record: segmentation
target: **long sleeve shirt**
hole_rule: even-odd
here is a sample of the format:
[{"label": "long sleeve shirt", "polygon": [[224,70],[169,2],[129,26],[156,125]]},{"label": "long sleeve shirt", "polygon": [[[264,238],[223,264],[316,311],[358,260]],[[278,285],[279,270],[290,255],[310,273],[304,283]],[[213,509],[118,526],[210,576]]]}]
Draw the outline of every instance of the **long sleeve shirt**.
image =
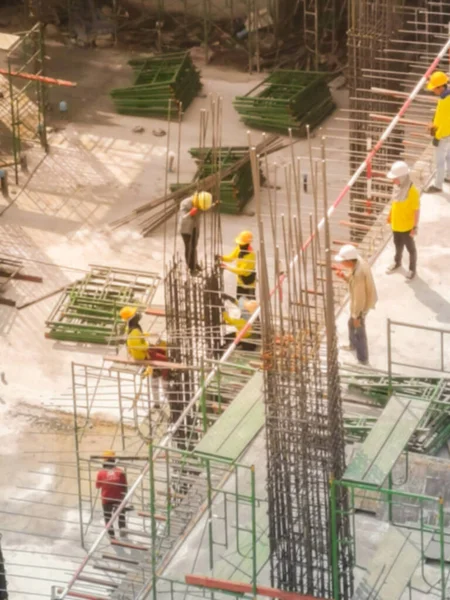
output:
[{"label": "long sleeve shirt", "polygon": [[228,270],[238,276],[238,284],[244,287],[254,288],[256,285],[256,255],[252,248],[249,247],[248,250],[242,252],[239,246],[236,246],[230,254],[222,256],[223,262],[228,263],[236,261],[235,266],[229,266]]},{"label": "long sleeve shirt", "polygon": [[192,235],[194,229],[199,229],[199,220],[200,218],[199,209],[194,206],[193,202],[194,196],[190,196],[182,201],[180,204],[178,220],[178,228],[180,234]]},{"label": "long sleeve shirt", "polygon": [[352,273],[348,278],[350,301],[350,307],[351,317],[356,319],[365,314],[375,307],[378,297],[371,269],[368,263],[361,258],[359,258]]}]

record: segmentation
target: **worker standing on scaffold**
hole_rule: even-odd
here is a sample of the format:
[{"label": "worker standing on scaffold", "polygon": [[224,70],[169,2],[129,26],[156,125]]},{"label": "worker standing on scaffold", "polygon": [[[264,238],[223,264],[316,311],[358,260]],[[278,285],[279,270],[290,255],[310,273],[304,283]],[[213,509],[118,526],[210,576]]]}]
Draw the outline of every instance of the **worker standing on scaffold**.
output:
[{"label": "worker standing on scaffold", "polygon": [[[134,360],[141,361],[156,361],[167,362],[168,358],[164,348],[150,346],[140,324],[142,316],[135,307],[127,306],[121,309],[120,314],[121,319],[127,322],[127,348],[128,352]],[[144,371],[144,376],[151,376],[151,383],[153,404],[154,408],[159,408],[168,396],[168,389],[169,371],[164,369],[162,370],[149,367]],[[160,381],[162,384],[162,392],[160,389]]]},{"label": "worker standing on scaffold", "polygon": [[[116,464],[117,460],[114,450],[107,450],[102,454],[104,459],[103,468],[98,472],[96,482],[96,488],[101,490],[101,497],[105,524],[106,526],[125,497],[128,489],[126,474]],[[119,531],[121,536],[125,533],[123,531],[126,527],[126,521],[123,509],[118,518]],[[114,525],[108,529],[108,533],[111,539],[115,539]]]},{"label": "worker standing on scaffold", "polygon": [[433,145],[435,149],[436,175],[434,184],[430,186],[426,189],[426,193],[438,193],[443,191],[443,185],[444,181],[450,184],[450,90],[448,87],[449,78],[446,74],[440,71],[436,71],[431,75],[426,88],[439,98],[433,122],[428,125],[429,131],[433,138]]},{"label": "worker standing on scaffold", "polygon": [[[237,275],[236,298],[239,300],[242,296],[251,299],[256,299],[256,254],[251,245],[253,239],[253,235],[251,231],[242,231],[235,240],[237,245],[230,254],[219,257],[222,262],[221,267]],[[236,261],[236,266],[234,267],[225,264]]]},{"label": "worker standing on scaffold", "polygon": [[185,261],[192,275],[196,275],[201,269],[197,261],[197,248],[200,232],[200,214],[209,210],[212,205],[212,195],[207,191],[198,192],[182,201],[180,205],[179,214],[179,232],[182,237],[185,249]]}]

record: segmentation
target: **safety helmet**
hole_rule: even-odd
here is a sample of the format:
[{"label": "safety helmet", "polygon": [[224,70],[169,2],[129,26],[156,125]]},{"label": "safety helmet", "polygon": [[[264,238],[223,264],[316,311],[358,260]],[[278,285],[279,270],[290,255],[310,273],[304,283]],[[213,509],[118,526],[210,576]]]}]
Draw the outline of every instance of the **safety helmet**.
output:
[{"label": "safety helmet", "polygon": [[251,314],[253,314],[257,309],[259,305],[259,303],[255,300],[247,300],[244,304],[244,306],[245,310]]},{"label": "safety helmet", "polygon": [[449,78],[444,72],[440,71],[435,71],[431,76],[426,87],[426,89],[431,91],[435,89],[443,86],[447,84],[449,80]]},{"label": "safety helmet", "polygon": [[106,450],[102,453],[102,457],[105,458],[115,458],[116,456],[116,454],[114,450]]},{"label": "safety helmet", "polygon": [[136,307],[124,306],[120,311],[120,318],[125,321],[129,321],[131,318],[135,316],[137,312],[137,308]]},{"label": "safety helmet", "polygon": [[402,161],[397,161],[392,164],[389,172],[386,174],[387,178],[392,180],[403,177],[410,174],[410,170],[406,162]]},{"label": "safety helmet", "polygon": [[359,255],[357,250],[351,243],[346,245],[342,246],[338,254],[333,258],[337,262],[342,262],[359,259]]},{"label": "safety helmet", "polygon": [[208,192],[202,191],[203,192],[196,193],[193,200],[194,205],[202,211],[206,211],[210,209],[212,205],[212,194]]},{"label": "safety helmet", "polygon": [[235,241],[236,241],[237,244],[241,246],[250,244],[253,240],[253,235],[251,231],[242,231],[237,237]]}]

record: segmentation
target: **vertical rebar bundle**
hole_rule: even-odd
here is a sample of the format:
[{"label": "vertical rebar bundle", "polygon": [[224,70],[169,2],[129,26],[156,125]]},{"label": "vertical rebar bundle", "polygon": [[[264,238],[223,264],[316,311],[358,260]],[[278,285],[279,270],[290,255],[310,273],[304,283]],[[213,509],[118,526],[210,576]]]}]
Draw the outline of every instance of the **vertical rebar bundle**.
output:
[{"label": "vertical rebar bundle", "polygon": [[[176,422],[201,384],[204,361],[208,358],[218,358],[220,345],[221,314],[222,314],[220,291],[222,287],[221,274],[217,269],[206,269],[197,277],[190,276],[181,262],[175,260],[170,267],[165,283],[166,317],[168,356],[171,361],[186,365],[187,369],[178,371],[173,374],[170,406],[172,422]],[[175,438],[178,448],[192,450],[198,438],[192,420],[196,418],[193,410],[192,416],[187,415],[183,426],[179,429]]]},{"label": "vertical rebar bundle", "polygon": [[[284,256],[291,269],[283,295],[270,294],[268,260],[271,243],[266,239],[260,219],[260,286],[265,390],[267,457],[268,469],[267,478],[269,509],[269,535],[271,547],[271,571],[272,585],[280,589],[323,597],[333,597],[329,499],[330,478],[342,476],[345,464],[343,424],[334,310],[334,299],[330,252],[330,234],[326,226],[324,240],[315,227],[311,244],[304,243],[300,223],[299,170],[294,159],[288,177],[293,183],[287,222],[282,214],[282,242],[278,245],[275,240],[275,256]],[[351,598],[353,589],[351,548],[341,542],[338,556],[341,598]],[[348,535],[348,520],[345,516],[346,499],[344,495],[339,500],[342,518],[338,526],[339,541],[344,541]],[[318,198],[317,179],[315,185],[315,220],[317,224]],[[326,185],[322,196],[326,210]],[[279,273],[275,272],[275,280],[279,280]]]}]

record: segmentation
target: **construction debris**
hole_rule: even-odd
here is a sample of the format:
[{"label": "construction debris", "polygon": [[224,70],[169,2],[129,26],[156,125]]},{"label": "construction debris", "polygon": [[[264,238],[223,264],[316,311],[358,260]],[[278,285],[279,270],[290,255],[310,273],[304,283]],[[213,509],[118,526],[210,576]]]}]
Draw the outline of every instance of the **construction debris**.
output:
[{"label": "construction debris", "polygon": [[[18,280],[38,283],[42,283],[43,281],[42,277],[26,274],[22,272],[23,265],[22,261],[8,258],[0,256],[0,281],[0,293],[2,293],[11,280]],[[2,297],[0,297],[0,304],[15,307],[16,303],[15,300]]]},{"label": "construction debris", "polygon": [[247,126],[287,134],[290,128],[294,136],[305,136],[307,124],[312,129],[319,125],[335,108],[327,82],[326,74],[320,73],[284,70],[280,70],[273,73],[245,96],[237,96],[233,104]]},{"label": "construction debris", "polygon": [[132,60],[128,63],[133,69],[135,73],[134,82],[132,86],[124,88],[112,89],[111,95],[117,111],[122,114],[168,118],[173,119],[178,118],[179,110],[186,110],[201,89],[200,73],[195,67],[189,54],[185,52]]},{"label": "construction debris", "polygon": [[147,309],[150,305],[161,277],[157,274],[140,271],[119,269],[92,265],[91,270],[83,279],[66,288],[54,309],[46,322],[48,329],[44,337],[57,340],[95,344],[119,344],[124,333],[125,323],[120,319],[119,312],[125,305],[138,307],[141,311]]}]

